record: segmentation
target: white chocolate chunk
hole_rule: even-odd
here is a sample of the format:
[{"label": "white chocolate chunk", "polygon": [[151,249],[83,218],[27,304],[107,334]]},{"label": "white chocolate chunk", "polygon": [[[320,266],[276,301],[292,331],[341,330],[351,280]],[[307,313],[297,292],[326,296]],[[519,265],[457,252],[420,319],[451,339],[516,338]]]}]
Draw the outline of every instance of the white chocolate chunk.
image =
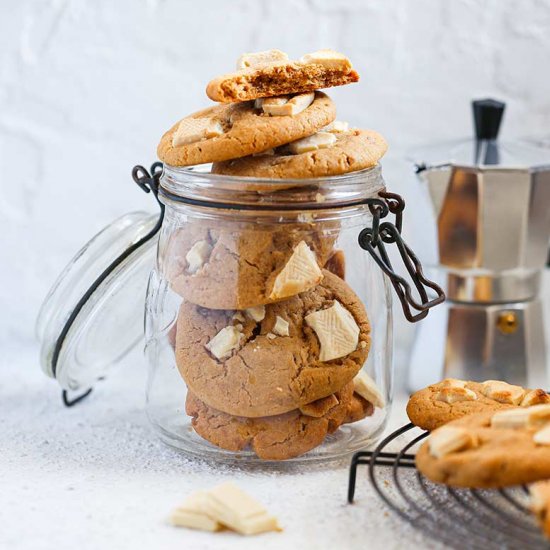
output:
[{"label": "white chocolate chunk", "polygon": [[529,487],[530,500],[529,505],[531,510],[536,514],[540,516],[544,515],[549,506],[550,494],[550,481],[545,480],[533,483]]},{"label": "white chocolate chunk", "polygon": [[545,427],[535,433],[533,437],[534,442],[539,445],[550,445],[550,424],[547,424]]},{"label": "white chocolate chunk", "polygon": [[244,310],[246,315],[254,321],[257,322],[261,322],[265,317],[266,312],[265,305],[261,305],[257,306],[251,307]]},{"label": "white chocolate chunk", "polygon": [[432,432],[428,439],[429,450],[430,454],[436,458],[440,458],[453,453],[462,451],[475,445],[474,437],[464,428],[458,427],[444,426]]},{"label": "white chocolate chunk", "polygon": [[348,131],[349,127],[349,126],[348,122],[336,120],[321,129],[325,132],[338,133],[342,133]]},{"label": "white chocolate chunk", "polygon": [[450,387],[457,388],[465,388],[467,382],[463,380],[455,379],[451,378],[447,378],[438,384],[439,387],[444,388]]},{"label": "white chocolate chunk", "polygon": [[279,316],[276,316],[276,321],[273,327],[272,332],[280,336],[289,336],[289,324],[286,320]]},{"label": "white chocolate chunk", "polygon": [[237,311],[231,318],[242,323],[246,321],[245,317],[244,316],[241,311]]},{"label": "white chocolate chunk", "polygon": [[473,401],[477,399],[477,394],[473,391],[469,389],[461,387],[447,387],[442,389],[435,395],[435,400],[447,403],[452,404],[456,402],[469,401]]},{"label": "white chocolate chunk", "polygon": [[244,535],[251,535],[269,531],[279,531],[280,529],[276,518],[269,515],[267,511],[261,504],[232,483],[225,483],[210,490],[207,494],[209,512],[216,520],[230,528]]},{"label": "white chocolate chunk", "polygon": [[285,96],[279,97],[267,98],[263,100],[262,105],[263,112],[272,116],[293,116],[298,114],[310,106],[313,101],[315,96],[314,92],[311,92],[294,95],[293,97],[289,98]]},{"label": "white chocolate chunk", "polygon": [[385,408],[385,401],[384,397],[374,381],[366,372],[360,371],[353,380],[355,392],[368,401],[374,406],[380,408]]},{"label": "white chocolate chunk", "polygon": [[170,519],[171,523],[175,526],[214,532],[222,528],[222,524],[208,515],[208,509],[206,491],[199,491],[192,494],[184,501],[182,505],[173,511]]},{"label": "white chocolate chunk", "polygon": [[219,331],[205,346],[208,351],[215,357],[220,360],[229,355],[232,351],[238,347],[242,335],[236,326],[227,326]]},{"label": "white chocolate chunk", "polygon": [[276,62],[287,61],[289,58],[287,54],[277,49],[272,49],[272,50],[250,53],[244,53],[239,58],[236,65],[237,70],[239,70],[256,67]]},{"label": "white chocolate chunk", "polygon": [[267,338],[271,340],[273,340],[277,338],[277,335],[271,332],[268,332],[266,335]]},{"label": "white chocolate chunk", "polygon": [[487,397],[502,403],[517,405],[520,403],[526,391],[520,386],[511,385],[506,382],[497,380],[488,380],[483,382],[481,392]]},{"label": "white chocolate chunk", "polygon": [[299,61],[300,64],[316,64],[321,65],[326,69],[342,71],[347,73],[352,69],[352,65],[349,59],[344,55],[331,49],[323,49],[307,54],[301,57]]},{"label": "white chocolate chunk", "polygon": [[301,241],[294,249],[292,254],[283,269],[276,277],[269,298],[275,300],[289,297],[305,291],[315,286],[321,282],[323,275],[317,263],[315,254],[308,246],[305,241]]},{"label": "white chocolate chunk", "polygon": [[532,428],[544,425],[550,421],[550,404],[540,404],[529,407],[509,409],[495,413],[491,420],[491,426],[497,428],[519,429],[528,428]]},{"label": "white chocolate chunk", "polygon": [[540,389],[536,389],[530,391],[526,393],[522,400],[520,404],[523,407],[527,407],[539,404],[550,403],[550,396],[544,390]]},{"label": "white chocolate chunk", "polygon": [[266,156],[274,156],[275,154],[275,149],[271,148],[269,149],[268,149],[259,153],[253,153],[252,155],[253,157]]},{"label": "white chocolate chunk", "polygon": [[295,141],[290,143],[284,147],[284,150],[292,154],[300,154],[330,147],[336,143],[337,139],[334,133],[320,131],[315,134]]},{"label": "white chocolate chunk", "polygon": [[186,118],[182,119],[173,135],[172,142],[173,147],[195,142],[219,136],[224,133],[223,127],[220,121],[209,118]]},{"label": "white chocolate chunk", "polygon": [[335,300],[333,305],[329,308],[311,313],[305,317],[305,321],[315,332],[319,340],[321,348],[319,358],[320,361],[328,361],[339,358],[344,357],[357,349],[360,331],[360,329],[352,315],[345,307]]},{"label": "white chocolate chunk", "polygon": [[198,271],[204,264],[208,259],[211,253],[212,249],[211,245],[205,240],[202,240],[195,243],[188,252],[185,257],[188,265],[187,270],[192,274]]}]

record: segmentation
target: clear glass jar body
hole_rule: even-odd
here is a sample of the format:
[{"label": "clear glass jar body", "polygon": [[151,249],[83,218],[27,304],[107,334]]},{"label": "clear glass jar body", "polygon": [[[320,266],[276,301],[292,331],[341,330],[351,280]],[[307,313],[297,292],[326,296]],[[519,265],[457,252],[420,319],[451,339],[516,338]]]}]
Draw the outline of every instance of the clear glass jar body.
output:
[{"label": "clear glass jar body", "polygon": [[[161,181],[161,201],[166,205],[155,268],[150,275],[146,305],[146,351],[150,367],[147,388],[147,414],[163,441],[187,453],[208,459],[249,462],[278,460],[309,461],[339,458],[373,443],[384,427],[390,411],[392,388],[392,330],[390,286],[384,274],[358,243],[359,232],[373,223],[370,211],[361,201],[385,189],[379,167],[345,176],[314,180],[258,180],[215,175],[190,169],[165,168]],[[367,373],[379,394],[374,400],[356,392],[359,372]],[[335,318],[319,313],[332,308]]]}]

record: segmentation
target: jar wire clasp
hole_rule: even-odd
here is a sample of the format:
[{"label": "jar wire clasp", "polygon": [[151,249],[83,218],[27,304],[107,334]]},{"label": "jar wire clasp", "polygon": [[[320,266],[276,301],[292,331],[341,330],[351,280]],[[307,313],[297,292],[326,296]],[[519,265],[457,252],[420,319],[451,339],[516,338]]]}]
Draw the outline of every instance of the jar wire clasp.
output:
[{"label": "jar wire clasp", "polygon": [[[372,227],[363,229],[360,233],[358,239],[359,245],[368,252],[377,264],[389,278],[399,298],[406,319],[411,322],[416,322],[426,317],[431,308],[445,301],[445,294],[440,286],[426,278],[421,264],[417,256],[405,242],[401,235],[405,202],[399,194],[383,191],[378,194],[381,199],[373,199],[369,201],[368,206],[373,218]],[[385,245],[395,243],[407,271],[420,297],[418,302],[412,295],[411,286],[406,279],[397,274],[394,270]],[[395,214],[395,224],[388,221],[380,222],[390,213]],[[435,292],[435,297],[429,298],[427,288]]]}]

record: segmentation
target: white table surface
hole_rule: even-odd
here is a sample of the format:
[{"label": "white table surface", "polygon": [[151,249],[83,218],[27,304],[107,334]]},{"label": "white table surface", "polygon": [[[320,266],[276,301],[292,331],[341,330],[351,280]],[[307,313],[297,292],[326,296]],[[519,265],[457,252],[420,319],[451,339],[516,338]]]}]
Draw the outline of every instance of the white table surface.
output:
[{"label": "white table surface", "polygon": [[[143,361],[128,361],[106,381],[100,384],[90,398],[75,408],[67,409],[62,406],[57,385],[40,372],[35,348],[24,352],[4,350],[0,366],[0,548],[33,550],[48,549],[179,549],[281,549],[360,549],[439,548],[387,510],[368,483],[365,468],[359,475],[355,505],[346,505],[346,495],[349,459],[335,465],[310,467],[292,471],[245,470],[190,460],[160,442],[148,424],[144,411],[145,366]],[[280,520],[285,531],[246,538],[230,532],[213,534],[175,528],[166,523],[169,512],[194,490],[208,487],[231,479],[263,502]],[[391,423],[394,427],[404,422],[403,398],[396,403]]]}]

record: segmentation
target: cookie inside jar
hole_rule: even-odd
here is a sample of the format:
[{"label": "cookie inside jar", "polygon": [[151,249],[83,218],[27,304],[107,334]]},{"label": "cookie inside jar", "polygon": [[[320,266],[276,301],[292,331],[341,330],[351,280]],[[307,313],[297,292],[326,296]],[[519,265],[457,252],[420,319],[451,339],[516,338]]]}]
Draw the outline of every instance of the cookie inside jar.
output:
[{"label": "cookie inside jar", "polygon": [[[388,392],[391,385],[391,315],[388,283],[374,261],[358,248],[358,235],[373,219],[367,201],[377,199],[384,186],[377,164],[388,146],[380,134],[336,120],[336,104],[318,88],[357,82],[359,77],[347,57],[331,50],[320,50],[294,61],[273,62],[273,51],[243,55],[237,71],[213,80],[208,88],[212,94],[246,85],[246,98],[240,93],[215,95],[220,105],[184,117],[163,135],[157,152],[164,163],[159,195],[166,208],[157,264],[161,293],[150,285],[150,301],[153,362],[162,365],[153,369],[151,396],[163,405],[169,391],[178,419],[167,421],[164,405],[152,414],[167,442],[187,451],[212,458],[245,456],[251,460],[286,460],[304,456],[337,458],[367,445],[383,428],[389,408]],[[304,88],[304,75],[317,75]],[[256,85],[268,78],[271,87]]]}]

